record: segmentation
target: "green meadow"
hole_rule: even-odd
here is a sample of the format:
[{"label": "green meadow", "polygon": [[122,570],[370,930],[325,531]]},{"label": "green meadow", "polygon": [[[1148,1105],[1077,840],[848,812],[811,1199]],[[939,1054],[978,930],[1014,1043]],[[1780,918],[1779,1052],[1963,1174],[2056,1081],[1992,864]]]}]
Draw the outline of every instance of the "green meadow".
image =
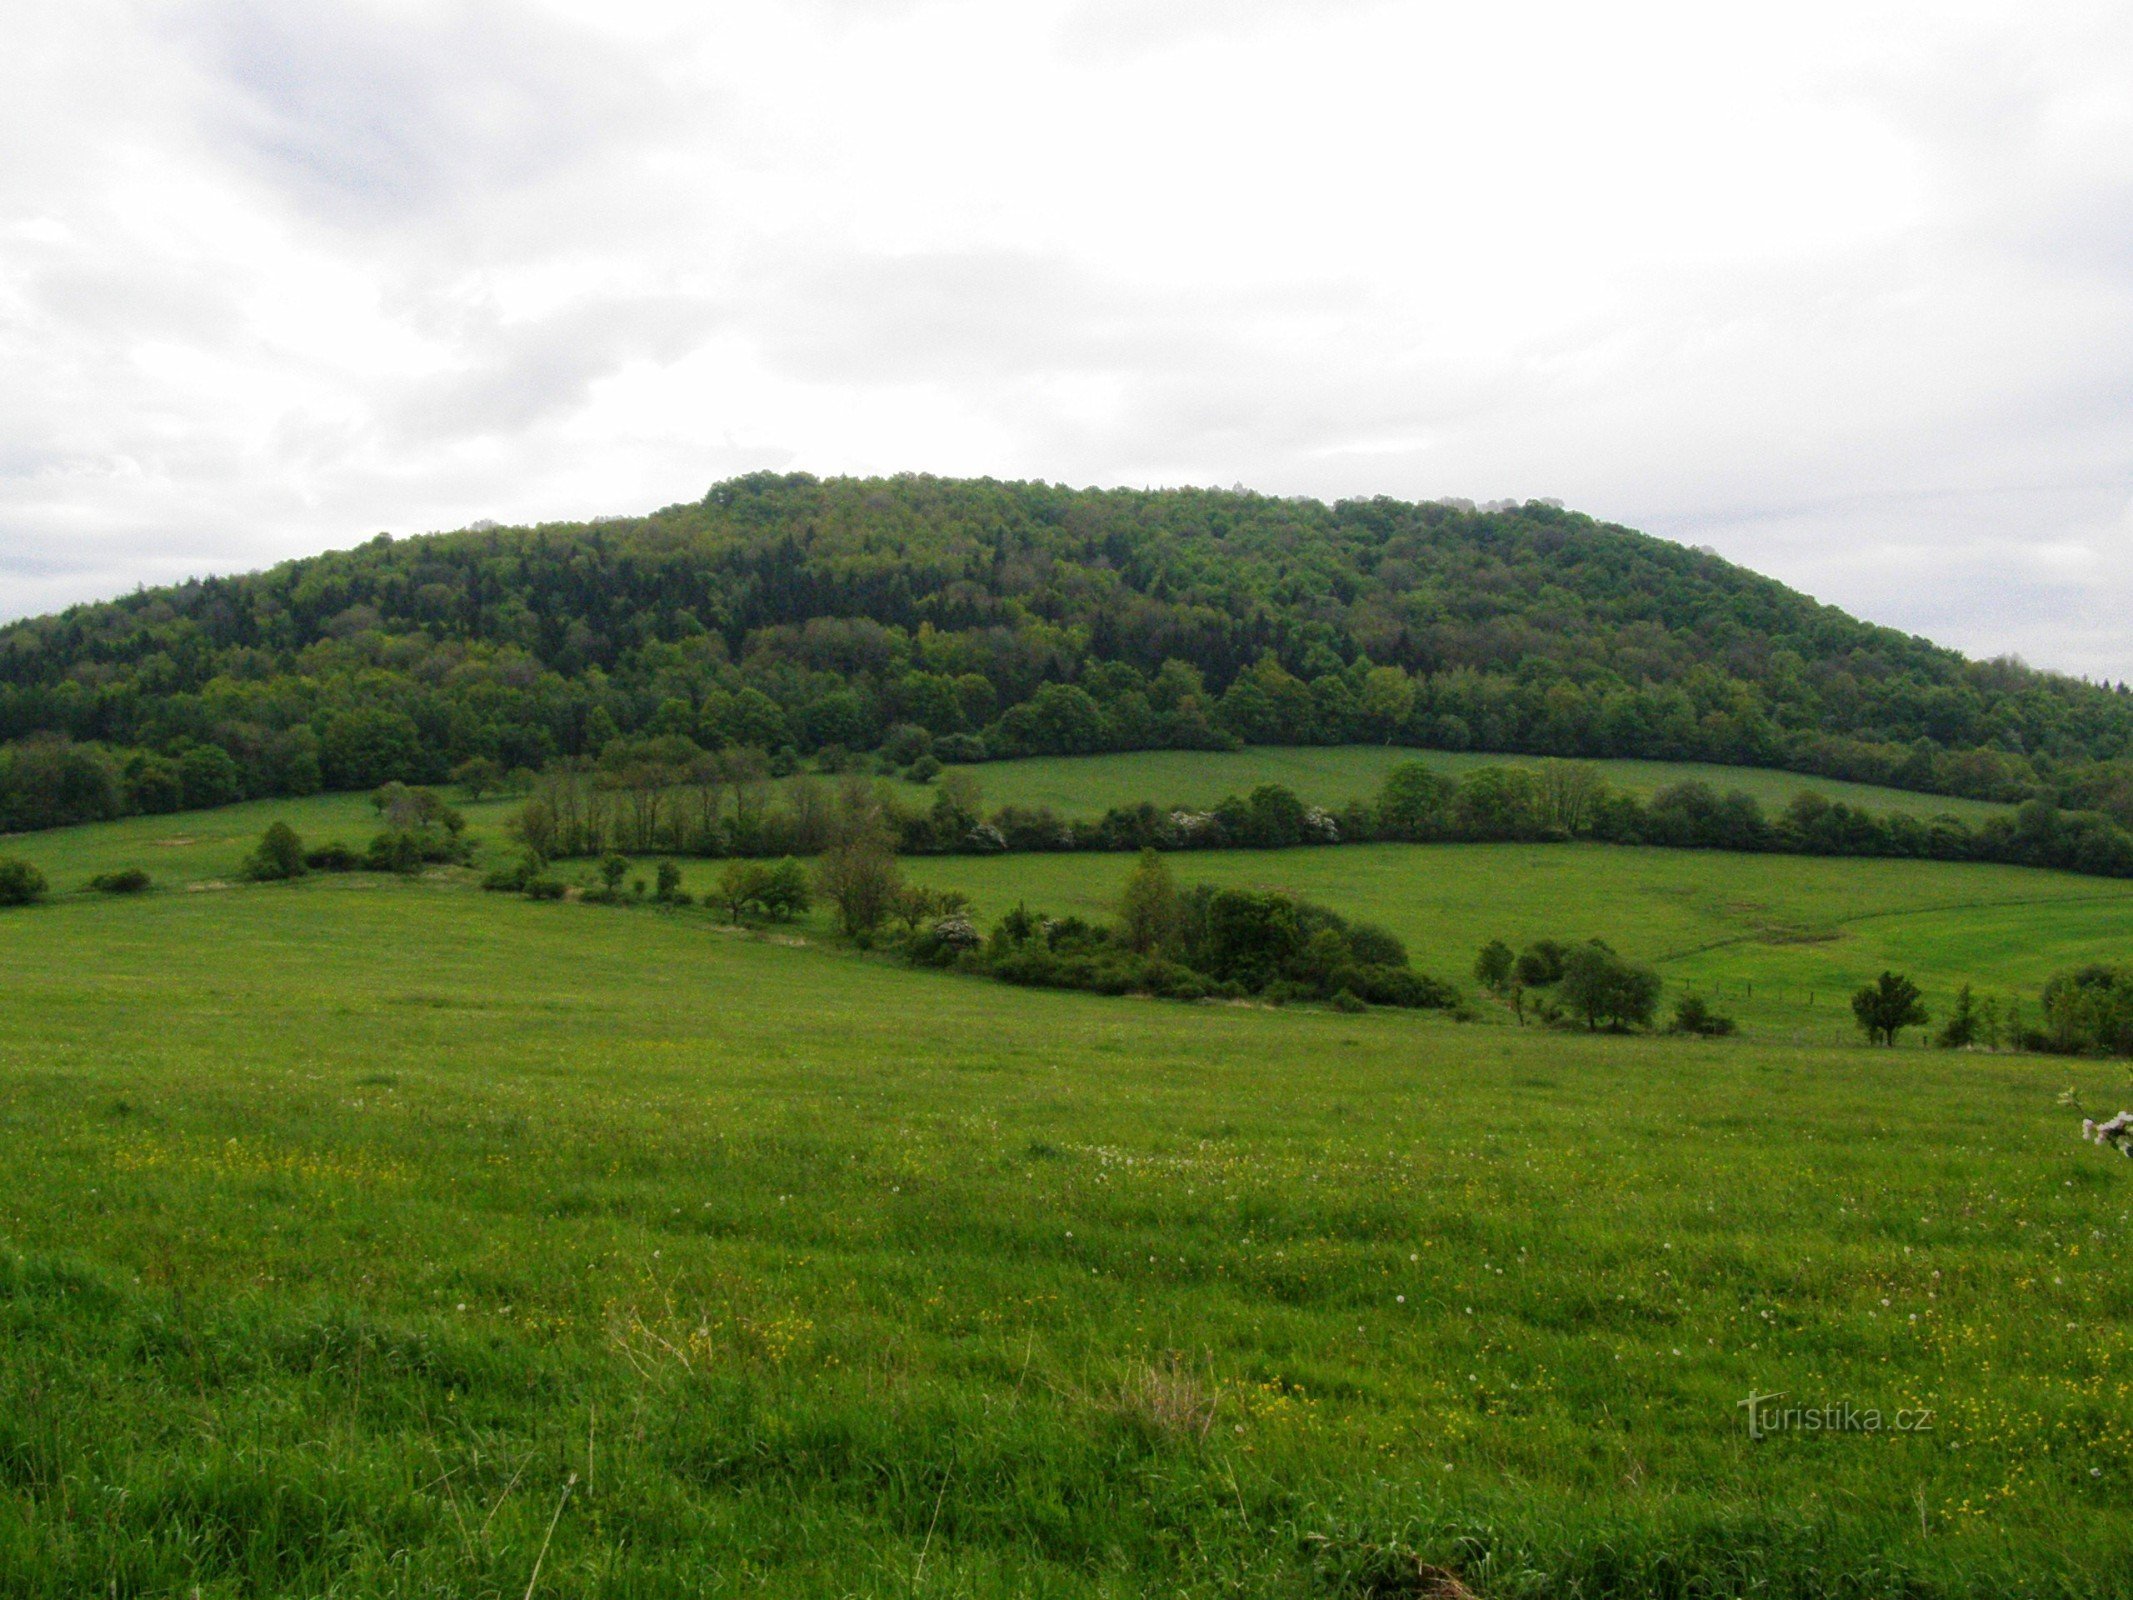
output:
[{"label": "green meadow", "polygon": [[[1657,967],[1675,994],[1691,988],[1716,999],[1747,1028],[1800,1043],[1849,1043],[1848,995],[1887,967],[1907,971],[1925,990],[1929,1007],[1944,1008],[1965,982],[1984,994],[2031,1001],[2049,976],[2091,961],[2121,959],[2133,934],[2133,882],[1988,864],[1754,855],[1598,845],[1388,845],[1194,853],[1170,858],[1180,882],[1284,889],[1397,932],[1422,970],[1467,983],[1478,946],[1496,936],[1518,948],[1538,938],[1605,938],[1624,954]],[[914,877],[968,893],[981,908],[1003,909],[1019,900],[1053,914],[1107,915],[1133,863],[1126,854],[928,858],[909,864]]]},{"label": "green meadow", "polygon": [[[1602,936],[1740,1014],[1745,1036],[1717,1042],[1569,1034],[1433,1015],[1107,999],[921,972],[837,945],[821,924],[740,932],[707,910],[533,902],[477,890],[471,870],[244,885],[236,868],[267,819],[360,843],[373,824],[360,797],[325,797],[5,840],[54,880],[51,904],[0,914],[0,1595],[1366,1596],[1428,1593],[1423,1560],[1485,1597],[2053,1597],[2133,1594],[2123,1543],[2133,1491],[2132,1164],[2077,1140],[2077,1121],[2129,1099],[2121,1065],[1857,1045],[1842,996],[1887,963],[1912,971],[1937,1007],[1958,982],[2029,997],[2050,971],[2123,952],[2133,885],[2011,868],[1564,846],[1380,846],[1175,856],[1181,880],[1281,885],[1402,934],[1421,968],[1463,981],[1481,939]],[[912,860],[906,870],[1002,909],[1104,912],[1130,858],[1086,855]],[[161,886],[138,899],[79,893],[89,874],[139,863]],[[501,852],[496,804],[468,809],[485,853]]]},{"label": "green meadow", "polygon": [[[1077,757],[1048,757],[986,763],[966,768],[982,784],[990,804],[1048,805],[1068,818],[1099,816],[1107,808],[1141,803],[1207,806],[1266,782],[1282,783],[1309,802],[1335,808],[1349,800],[1373,798],[1391,768],[1416,760],[1456,778],[1481,766],[1536,767],[1541,757],[1462,753],[1394,746],[1252,747],[1236,752],[1152,751]],[[1637,760],[1593,761],[1614,789],[1647,799],[1662,788],[1688,781],[1704,782],[1720,793],[1743,791],[1774,813],[1804,789],[1875,812],[1929,816],[1946,813],[1973,823],[2009,808],[1991,803],[1820,778],[1771,769]]]}]

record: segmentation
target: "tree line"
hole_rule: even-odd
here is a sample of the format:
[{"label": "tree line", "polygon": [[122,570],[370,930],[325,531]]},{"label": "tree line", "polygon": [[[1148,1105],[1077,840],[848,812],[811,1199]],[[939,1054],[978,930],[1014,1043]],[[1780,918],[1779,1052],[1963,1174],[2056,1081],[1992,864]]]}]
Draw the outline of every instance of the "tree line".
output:
[{"label": "tree line", "polygon": [[610,850],[714,857],[811,855],[826,847],[840,793],[867,791],[897,852],[907,854],[1275,848],[1374,842],[1599,842],[1752,852],[2005,862],[2106,876],[2133,876],[2133,836],[2104,813],[2067,811],[2042,798],[1971,824],[1960,817],[1879,813],[1806,791],[1772,814],[1754,797],[1693,780],[1663,788],[1647,800],[1617,789],[1590,763],[1545,761],[1532,766],[1481,766],[1454,777],[1416,760],[1394,766],[1372,799],[1328,807],[1305,801],[1286,786],[1269,782],[1206,807],[1145,802],[1109,808],[1100,818],[1069,819],[1044,806],[985,807],[978,773],[952,768],[915,791],[854,772],[774,777],[778,764],[758,751],[739,750],[681,761],[633,759],[611,766],[560,765],[540,775],[511,825],[521,840],[547,858],[595,856]]},{"label": "tree line", "polygon": [[752,746],[788,761],[923,741],[939,762],[1118,750],[1360,742],[1585,758],[1624,756],[1762,766],[1993,800],[2047,799],[2133,821],[2133,695],[2000,661],[1978,662],[1849,617],[1717,558],[1539,503],[1483,513],[1461,504],[1290,500],[1220,491],[1073,491],[1046,485],[754,474],[643,519],[388,539],[238,577],[161,588],[0,628],[0,828],[17,829],[384,783],[438,784],[466,762],[535,772],[560,759],[599,760],[617,739],[685,739],[703,751]]}]

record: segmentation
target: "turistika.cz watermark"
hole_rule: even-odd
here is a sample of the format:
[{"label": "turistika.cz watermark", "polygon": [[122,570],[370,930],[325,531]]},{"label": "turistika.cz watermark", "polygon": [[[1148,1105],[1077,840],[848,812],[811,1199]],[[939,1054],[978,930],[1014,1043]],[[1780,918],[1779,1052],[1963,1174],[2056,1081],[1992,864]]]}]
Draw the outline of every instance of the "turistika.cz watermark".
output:
[{"label": "turistika.cz watermark", "polygon": [[1934,1431],[1934,1414],[1930,1408],[1908,1407],[1889,1413],[1876,1408],[1858,1407],[1847,1401],[1815,1405],[1785,1405],[1785,1393],[1753,1394],[1737,1404],[1746,1412],[1748,1436],[1755,1441],[1781,1433],[1921,1433]]}]

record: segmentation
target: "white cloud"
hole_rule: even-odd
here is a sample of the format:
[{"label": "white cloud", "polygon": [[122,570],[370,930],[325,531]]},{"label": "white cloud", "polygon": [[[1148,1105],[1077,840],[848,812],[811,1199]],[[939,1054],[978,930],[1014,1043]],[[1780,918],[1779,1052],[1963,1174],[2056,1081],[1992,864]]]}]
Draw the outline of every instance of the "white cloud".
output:
[{"label": "white cloud", "polygon": [[680,6],[660,0],[369,0],[297,10],[256,0],[84,0],[24,15],[0,79],[0,616],[399,530],[649,508],[751,466],[1024,474],[1074,482],[1244,482],[1285,494],[1544,495],[1726,553],[1879,620],[2052,666],[2129,677],[2133,474],[2133,23],[2120,5],[1424,6],[1387,0],[1050,0]]}]

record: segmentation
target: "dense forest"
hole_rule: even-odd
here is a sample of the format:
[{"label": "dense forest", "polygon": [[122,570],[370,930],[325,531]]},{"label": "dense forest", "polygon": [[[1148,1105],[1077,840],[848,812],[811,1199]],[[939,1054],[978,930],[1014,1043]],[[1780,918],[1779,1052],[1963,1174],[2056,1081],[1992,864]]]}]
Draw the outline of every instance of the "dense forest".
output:
[{"label": "dense forest", "polygon": [[911,476],[877,481],[757,473],[641,519],[391,538],[245,575],[151,590],[0,628],[0,827],[19,829],[260,796],[438,781],[463,764],[534,770],[654,741],[667,753],[755,748],[775,763],[890,747],[947,761],[1144,748],[1367,742],[1585,757],[1628,756],[1758,765],[1995,800],[2040,798],[2133,821],[2133,695],[2004,661],[1982,662],[1853,618],[1717,557],[1541,503],[1480,511],[1465,503],[1318,502],[1212,490],[1109,491]]}]

